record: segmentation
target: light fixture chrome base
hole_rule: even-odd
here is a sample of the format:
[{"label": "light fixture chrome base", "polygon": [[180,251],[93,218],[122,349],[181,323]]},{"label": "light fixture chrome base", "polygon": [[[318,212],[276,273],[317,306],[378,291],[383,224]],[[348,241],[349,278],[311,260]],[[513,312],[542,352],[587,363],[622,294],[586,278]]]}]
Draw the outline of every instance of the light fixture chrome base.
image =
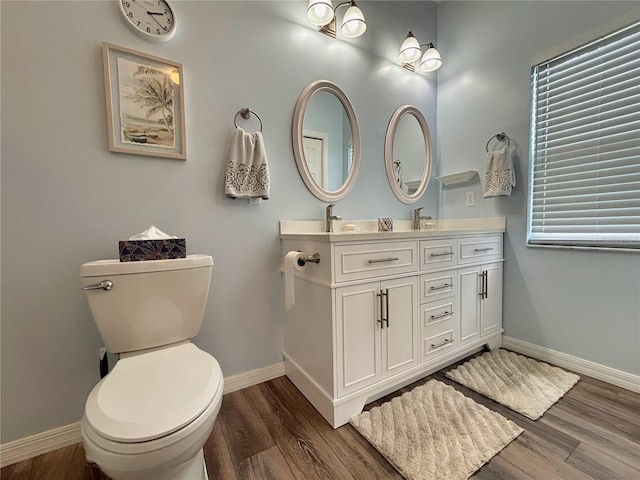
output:
[{"label": "light fixture chrome base", "polygon": [[413,63],[402,63],[402,67],[412,72],[415,72],[415,67]]},{"label": "light fixture chrome base", "polygon": [[318,27],[318,31],[330,37],[335,39],[336,37],[336,20],[334,15],[334,18],[327,24],[321,27]]}]

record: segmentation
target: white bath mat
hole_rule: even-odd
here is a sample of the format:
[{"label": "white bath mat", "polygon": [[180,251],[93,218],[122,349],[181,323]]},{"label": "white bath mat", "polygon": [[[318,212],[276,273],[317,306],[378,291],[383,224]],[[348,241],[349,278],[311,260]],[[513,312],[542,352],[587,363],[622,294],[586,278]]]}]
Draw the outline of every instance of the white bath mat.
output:
[{"label": "white bath mat", "polygon": [[349,422],[408,480],[465,480],[524,431],[511,421],[479,404],[442,382],[431,379],[425,384],[353,418]]},{"label": "white bath mat", "polygon": [[536,420],[578,382],[580,377],[556,367],[502,349],[498,349],[483,354],[446,373],[447,377],[487,397],[492,399],[529,418]]}]

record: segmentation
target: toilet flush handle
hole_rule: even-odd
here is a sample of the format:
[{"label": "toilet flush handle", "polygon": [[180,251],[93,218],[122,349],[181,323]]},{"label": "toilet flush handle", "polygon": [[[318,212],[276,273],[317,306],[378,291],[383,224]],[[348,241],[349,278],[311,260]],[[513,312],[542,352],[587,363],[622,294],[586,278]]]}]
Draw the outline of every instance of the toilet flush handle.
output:
[{"label": "toilet flush handle", "polygon": [[109,280],[103,280],[103,281],[99,283],[86,286],[81,289],[86,290],[95,290],[100,289],[108,291],[112,289],[113,287],[113,282]]}]

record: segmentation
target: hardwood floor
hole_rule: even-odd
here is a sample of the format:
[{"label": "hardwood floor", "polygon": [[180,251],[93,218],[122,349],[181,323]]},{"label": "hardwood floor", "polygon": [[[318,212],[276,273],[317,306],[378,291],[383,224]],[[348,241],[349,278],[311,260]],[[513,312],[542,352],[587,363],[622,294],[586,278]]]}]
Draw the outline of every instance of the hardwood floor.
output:
[{"label": "hardwood floor", "polygon": [[[297,479],[301,480],[398,479],[402,478],[386,460],[349,425],[333,430],[289,381],[285,376],[226,395],[213,431],[204,448],[210,480]],[[582,375],[580,382],[538,420],[533,421],[444,377],[444,370],[369,404],[366,409],[380,404],[433,378],[443,381],[475,400],[520,425],[526,431],[474,474],[473,479],[520,479],[565,480],[569,479],[628,480],[640,479],[640,395]],[[0,472],[1,480],[107,480],[95,466],[85,464],[82,444],[71,446],[3,468]]]}]

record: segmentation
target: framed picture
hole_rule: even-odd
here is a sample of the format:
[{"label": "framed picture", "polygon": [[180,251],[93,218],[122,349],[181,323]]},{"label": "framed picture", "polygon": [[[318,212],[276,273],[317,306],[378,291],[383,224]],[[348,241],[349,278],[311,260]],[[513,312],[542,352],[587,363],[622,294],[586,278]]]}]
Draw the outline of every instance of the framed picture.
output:
[{"label": "framed picture", "polygon": [[109,151],[186,160],[186,153],[183,70],[182,64],[111,44],[103,43],[103,59],[109,146]]}]

